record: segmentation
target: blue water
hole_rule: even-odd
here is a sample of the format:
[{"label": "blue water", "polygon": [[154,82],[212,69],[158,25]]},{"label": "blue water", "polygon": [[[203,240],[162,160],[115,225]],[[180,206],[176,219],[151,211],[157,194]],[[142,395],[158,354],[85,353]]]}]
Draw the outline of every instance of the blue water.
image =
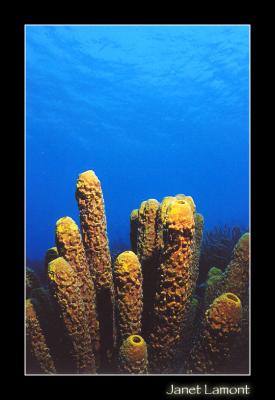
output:
[{"label": "blue water", "polygon": [[205,228],[209,229],[217,224],[239,224],[248,227],[249,217],[249,26],[30,26],[26,27],[26,248],[28,258],[43,259],[46,250],[54,245],[55,220],[68,214],[79,223],[77,204],[75,198],[75,185],[79,173],[92,168],[101,181],[104,195],[109,239],[111,244],[117,241],[129,242],[129,217],[131,210],[138,207],[141,201],[151,198],[161,200],[164,196],[183,193],[194,198],[198,209],[205,217]]}]

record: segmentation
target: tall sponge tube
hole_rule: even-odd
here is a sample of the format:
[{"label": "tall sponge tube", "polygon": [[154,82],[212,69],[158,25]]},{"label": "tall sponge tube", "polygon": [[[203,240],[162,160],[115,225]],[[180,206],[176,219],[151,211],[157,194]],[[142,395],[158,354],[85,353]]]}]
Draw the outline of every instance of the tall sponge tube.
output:
[{"label": "tall sponge tube", "polygon": [[56,373],[56,369],[48,346],[43,332],[33,303],[33,299],[26,299],[25,307],[26,313],[26,338],[27,350],[30,358],[32,358],[38,369],[36,372],[44,373],[48,374],[52,374]]},{"label": "tall sponge tube", "polygon": [[163,246],[161,255],[160,274],[160,280],[155,299],[153,329],[150,336],[149,349],[150,366],[154,372],[167,372],[173,369],[177,348],[181,340],[182,327],[188,308],[192,293],[192,248],[194,232],[194,221],[193,212],[188,202],[183,199],[173,199],[169,204],[163,219]]},{"label": "tall sponge tube", "polygon": [[115,314],[114,303],[114,290],[111,260],[107,235],[107,229],[103,195],[100,182],[94,171],[89,170],[80,174],[77,181],[76,194],[80,215],[80,220],[82,233],[82,237],[87,259],[96,290],[98,316],[101,336],[101,352],[104,363],[108,364],[111,362],[116,344]]},{"label": "tall sponge tube", "polygon": [[118,256],[115,262],[114,269],[115,290],[117,307],[118,329],[120,340],[124,340],[131,335],[141,333],[142,300],[142,275],[140,262],[136,254],[131,251],[125,251]]},{"label": "tall sponge tube", "polygon": [[151,199],[142,202],[138,212],[138,225],[137,248],[137,254],[142,264],[143,263],[150,259],[154,255],[156,251],[157,235],[156,226],[156,222],[157,214],[159,206],[159,202],[155,199]]},{"label": "tall sponge tube", "polygon": [[84,303],[82,299],[80,288],[82,284],[74,270],[64,258],[58,256],[58,258],[50,262],[48,268],[48,274],[50,282],[50,289],[60,308],[61,318],[62,318],[68,334],[72,343],[72,357],[75,361],[77,373],[96,373],[94,353],[93,353],[88,321],[86,316]]},{"label": "tall sponge tube", "polygon": [[76,196],[80,213],[80,219],[83,241],[91,273],[97,289],[106,288],[112,288],[112,274],[111,259],[107,235],[107,230],[105,213],[103,196],[100,182],[95,173],[91,169],[79,175],[77,183]]},{"label": "tall sponge tube", "polygon": [[77,225],[71,217],[63,217],[56,222],[56,243],[60,256],[66,260],[75,271],[81,282],[80,291],[82,299],[84,303],[85,311],[87,318],[94,353],[99,363],[99,355],[98,355],[100,346],[99,331],[99,324],[97,319],[96,302],[96,297],[94,285],[89,269],[79,229]]}]

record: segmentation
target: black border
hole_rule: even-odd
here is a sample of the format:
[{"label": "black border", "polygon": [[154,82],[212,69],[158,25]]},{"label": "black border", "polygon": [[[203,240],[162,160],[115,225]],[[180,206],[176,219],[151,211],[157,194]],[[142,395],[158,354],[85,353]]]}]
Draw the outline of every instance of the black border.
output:
[{"label": "black border", "polygon": [[[235,16],[217,17],[206,18],[198,15],[192,18],[183,17],[169,18],[168,14],[165,18],[156,16],[147,20],[133,16],[116,18],[112,17],[98,18],[69,17],[64,10],[63,17],[47,16],[45,12],[42,16],[26,15],[16,16],[14,26],[14,32],[11,55],[12,64],[15,68],[12,83],[14,84],[12,110],[15,135],[11,134],[13,154],[12,165],[15,169],[13,185],[12,206],[14,223],[17,229],[12,229],[11,235],[12,239],[11,248],[13,260],[11,268],[17,272],[13,274],[12,298],[15,302],[12,315],[11,331],[18,333],[18,338],[13,340],[13,348],[12,355],[9,360],[10,365],[6,369],[6,373],[12,377],[23,378],[24,383],[38,395],[48,389],[52,396],[58,393],[50,391],[53,383],[62,390],[73,393],[78,396],[82,395],[83,389],[87,390],[88,395],[96,399],[100,397],[139,398],[153,399],[170,398],[164,394],[171,383],[182,385],[199,383],[212,385],[233,384],[249,384],[252,390],[251,395],[245,397],[262,397],[262,389],[259,382],[262,363],[258,363],[258,358],[261,351],[256,343],[261,340],[255,332],[259,317],[254,309],[254,292],[258,290],[260,275],[254,265],[261,261],[258,246],[260,238],[260,233],[256,227],[259,221],[254,214],[254,205],[261,201],[261,195],[257,190],[256,158],[256,147],[254,134],[256,130],[256,104],[257,100],[256,83],[259,78],[258,68],[260,61],[260,51],[259,18],[248,13],[240,18]],[[251,208],[252,259],[251,263],[252,305],[252,326],[251,341],[252,357],[251,364],[252,372],[251,376],[174,376],[159,376],[137,377],[113,376],[83,377],[67,376],[40,377],[30,376],[24,376],[24,344],[23,340],[24,318],[24,276],[22,265],[24,261],[24,24],[46,24],[181,24],[251,24]],[[186,397],[177,396],[177,398],[192,398],[192,396]],[[221,395],[214,398],[223,398]],[[211,397],[194,396],[204,398]]]}]

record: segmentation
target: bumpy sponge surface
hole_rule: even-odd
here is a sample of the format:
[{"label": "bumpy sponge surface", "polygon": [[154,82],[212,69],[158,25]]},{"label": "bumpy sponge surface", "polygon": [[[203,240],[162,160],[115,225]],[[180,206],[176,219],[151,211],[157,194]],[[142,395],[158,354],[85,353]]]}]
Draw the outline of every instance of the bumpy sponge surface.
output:
[{"label": "bumpy sponge surface", "polygon": [[134,374],[146,374],[148,371],[148,367],[147,348],[146,344],[144,340],[141,336],[137,335],[132,335],[125,340],[120,348],[119,359],[119,363],[120,371],[125,373]]},{"label": "bumpy sponge surface", "polygon": [[141,266],[138,257],[131,251],[125,251],[118,256],[115,262],[114,269],[115,292],[116,297],[118,324],[120,339],[123,340],[134,334],[140,334],[141,330],[142,300],[142,277]]}]

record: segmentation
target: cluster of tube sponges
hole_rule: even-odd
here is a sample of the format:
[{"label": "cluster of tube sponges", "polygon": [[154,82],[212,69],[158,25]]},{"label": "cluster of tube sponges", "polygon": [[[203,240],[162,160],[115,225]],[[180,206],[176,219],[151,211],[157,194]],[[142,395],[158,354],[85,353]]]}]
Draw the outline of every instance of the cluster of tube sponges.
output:
[{"label": "cluster of tube sponges", "polygon": [[[131,250],[119,254],[112,266],[108,240],[103,196],[100,182],[92,170],[79,175],[77,183],[76,196],[80,214],[80,229],[70,217],[64,217],[57,220],[55,233],[56,245],[46,252],[45,264],[48,280],[47,296],[35,294],[40,285],[33,271],[26,270],[26,322],[28,355],[40,373],[64,373],[64,358],[70,360],[71,373],[124,373],[129,374],[164,373],[218,373],[224,371],[234,357],[234,348],[240,347],[245,337],[241,339],[242,309],[246,309],[246,322],[248,318],[249,234],[245,234],[235,247],[232,259],[225,272],[212,267],[209,273],[203,302],[196,297],[196,287],[199,271],[199,262],[204,220],[202,215],[197,213],[195,204],[191,196],[179,195],[165,197],[160,204],[155,198],[143,201],[138,209],[133,210],[130,216],[130,230]],[[41,322],[41,298],[47,298],[53,315],[57,315],[56,328],[62,340],[57,343],[53,335],[48,338]],[[67,348],[61,355],[55,354],[54,348]]]}]

